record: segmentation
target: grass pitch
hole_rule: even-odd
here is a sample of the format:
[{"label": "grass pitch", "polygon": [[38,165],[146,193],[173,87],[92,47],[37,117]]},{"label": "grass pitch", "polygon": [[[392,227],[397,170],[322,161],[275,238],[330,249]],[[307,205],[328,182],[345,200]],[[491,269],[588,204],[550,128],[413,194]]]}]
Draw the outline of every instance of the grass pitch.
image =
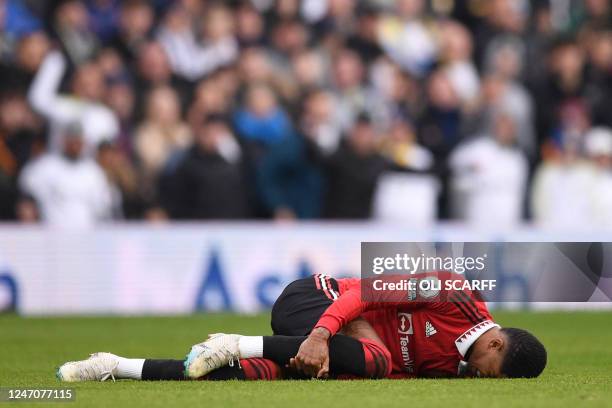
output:
[{"label": "grass pitch", "polygon": [[[499,312],[493,314],[502,326],[516,326],[531,330],[544,342],[549,352],[549,364],[543,375],[535,380],[412,380],[354,381],[210,382],[150,382],[124,381],[99,383],[82,383],[70,385],[76,389],[76,402],[60,403],[14,403],[19,406],[115,407],[123,406],[138,407],[281,407],[285,408],[316,407],[436,407],[484,406],[488,407],[612,407],[612,313],[555,313]],[[191,317],[141,318],[22,318],[15,316],[0,316],[0,386],[45,388],[63,386],[54,378],[55,368],[64,361],[86,358],[90,352],[109,351],[127,357],[182,358],[191,346],[205,338],[207,333],[222,331],[246,334],[269,334],[268,316],[199,315]]]}]

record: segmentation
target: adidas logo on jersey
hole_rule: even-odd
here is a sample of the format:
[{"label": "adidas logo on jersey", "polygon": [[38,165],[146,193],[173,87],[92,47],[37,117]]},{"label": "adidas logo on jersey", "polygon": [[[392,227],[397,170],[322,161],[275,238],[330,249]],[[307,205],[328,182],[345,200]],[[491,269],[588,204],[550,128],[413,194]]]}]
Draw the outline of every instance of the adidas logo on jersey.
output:
[{"label": "adidas logo on jersey", "polygon": [[425,325],[425,331],[426,337],[430,337],[436,334],[437,332],[437,331],[432,324],[428,321],[427,321]]}]

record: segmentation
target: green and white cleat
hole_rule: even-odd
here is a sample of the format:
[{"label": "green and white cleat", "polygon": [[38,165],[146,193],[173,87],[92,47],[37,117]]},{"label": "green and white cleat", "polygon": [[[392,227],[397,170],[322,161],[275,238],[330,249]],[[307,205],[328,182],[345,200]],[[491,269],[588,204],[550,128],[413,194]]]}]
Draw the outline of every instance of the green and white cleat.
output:
[{"label": "green and white cleat", "polygon": [[56,377],[61,381],[66,382],[99,381],[104,381],[110,378],[115,381],[116,370],[119,363],[119,359],[116,355],[109,353],[102,352],[91,354],[88,359],[79,361],[68,362],[59,367],[56,373]]},{"label": "green and white cleat", "polygon": [[242,336],[234,334],[217,333],[209,336],[208,340],[193,346],[184,363],[185,369],[185,377],[192,379],[197,379],[215,370],[228,365],[233,366],[235,362],[240,366],[239,340]]}]

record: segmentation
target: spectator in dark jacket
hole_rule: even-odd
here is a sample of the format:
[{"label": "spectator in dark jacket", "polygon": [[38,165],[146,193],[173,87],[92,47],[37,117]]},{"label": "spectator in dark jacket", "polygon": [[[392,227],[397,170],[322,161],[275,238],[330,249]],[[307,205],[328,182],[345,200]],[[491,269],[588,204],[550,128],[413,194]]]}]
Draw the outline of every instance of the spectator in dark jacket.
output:
[{"label": "spectator in dark jacket", "polygon": [[187,151],[171,176],[166,179],[167,193],[161,196],[166,199],[162,204],[171,217],[181,219],[239,219],[246,218],[250,215],[246,183],[241,150],[224,118],[219,116],[212,116],[207,118],[202,126],[197,131],[194,145]]},{"label": "spectator in dark jacket", "polygon": [[268,84],[258,83],[249,87],[246,93],[245,104],[233,114],[233,119],[235,128],[242,141],[254,172],[254,181],[257,187],[258,214],[265,217],[271,216],[278,220],[319,218],[321,203],[321,179],[318,169],[309,160],[303,138],[297,135],[289,116],[279,103],[277,95]]},{"label": "spectator in dark jacket", "polygon": [[338,150],[325,160],[326,167],[327,189],[325,212],[326,217],[340,219],[365,219],[371,216],[373,196],[380,176],[389,167],[389,163],[376,151],[376,134],[368,117],[361,115],[349,133],[346,142],[342,143]]},{"label": "spectator in dark jacket", "polygon": [[292,135],[275,144],[271,145],[257,168],[257,185],[264,210],[278,220],[319,218],[321,212],[322,192],[322,184],[321,173],[314,163],[310,161],[306,151],[304,138],[297,135]]}]

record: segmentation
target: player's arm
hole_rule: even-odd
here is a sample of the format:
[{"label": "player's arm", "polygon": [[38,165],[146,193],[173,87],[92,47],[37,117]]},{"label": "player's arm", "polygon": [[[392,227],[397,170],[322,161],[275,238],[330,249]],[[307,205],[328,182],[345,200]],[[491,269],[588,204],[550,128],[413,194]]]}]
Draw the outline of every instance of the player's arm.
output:
[{"label": "player's arm", "polygon": [[[295,366],[303,372],[312,373],[317,373],[317,377],[325,376],[328,370],[329,360],[328,340],[350,322],[356,319],[365,311],[383,308],[391,308],[401,306],[417,309],[423,306],[424,302],[409,301],[409,291],[367,291],[366,296],[369,301],[365,301],[360,287],[372,288],[370,281],[361,285],[357,285],[344,293],[328,307],[307,339],[303,342],[295,359]],[[392,277],[385,277],[386,282],[397,281],[406,278],[401,276]]]},{"label": "player's arm", "polygon": [[[364,312],[378,309],[402,307],[408,309],[415,310],[425,306],[428,302],[424,302],[417,298],[416,290],[411,294],[409,290],[374,290],[375,286],[373,285],[374,279],[363,280],[361,284],[355,286],[344,293],[326,309],[314,328],[325,328],[331,337],[338,332],[350,322],[357,318]],[[407,276],[387,276],[383,279],[387,283],[397,283],[406,280]],[[426,275],[421,275],[420,279]]]},{"label": "player's arm", "polygon": [[340,333],[358,340],[366,339],[371,340],[380,344],[384,344],[382,340],[378,334],[369,322],[362,317],[359,317],[354,320],[350,322],[345,326],[343,328]]},{"label": "player's arm", "polygon": [[[389,374],[392,365],[390,353],[379,336],[369,322],[359,317],[345,325],[340,333],[342,336],[334,336],[334,340],[339,340],[339,337],[346,338],[350,337],[352,341],[358,341],[363,349],[365,366],[364,370],[366,378],[382,378]],[[330,337],[326,329],[316,328],[311,335],[301,344],[296,357],[290,359],[290,366],[300,372],[312,377],[325,378],[328,374],[330,360],[328,346]],[[345,361],[344,364],[352,364],[354,369],[359,360],[357,357],[355,361]],[[337,366],[338,349],[335,355],[331,346],[331,360],[336,359]]]}]

